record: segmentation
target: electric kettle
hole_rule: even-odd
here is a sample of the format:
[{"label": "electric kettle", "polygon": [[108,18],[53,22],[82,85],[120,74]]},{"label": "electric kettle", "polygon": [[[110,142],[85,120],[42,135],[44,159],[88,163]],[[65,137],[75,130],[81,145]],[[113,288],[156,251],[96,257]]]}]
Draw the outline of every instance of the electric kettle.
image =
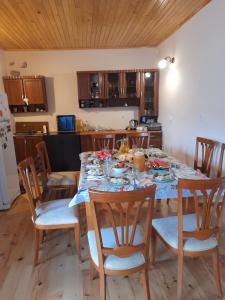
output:
[{"label": "electric kettle", "polygon": [[132,129],[136,129],[136,128],[138,125],[138,120],[132,119],[129,121],[129,127]]}]

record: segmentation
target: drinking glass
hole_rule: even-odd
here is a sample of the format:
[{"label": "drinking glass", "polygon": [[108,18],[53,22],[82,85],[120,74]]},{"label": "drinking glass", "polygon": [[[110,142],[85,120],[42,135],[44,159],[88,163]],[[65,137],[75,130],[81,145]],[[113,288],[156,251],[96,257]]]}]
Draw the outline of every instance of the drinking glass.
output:
[{"label": "drinking glass", "polygon": [[107,180],[109,179],[111,172],[111,161],[110,159],[106,159],[103,165],[103,172]]}]

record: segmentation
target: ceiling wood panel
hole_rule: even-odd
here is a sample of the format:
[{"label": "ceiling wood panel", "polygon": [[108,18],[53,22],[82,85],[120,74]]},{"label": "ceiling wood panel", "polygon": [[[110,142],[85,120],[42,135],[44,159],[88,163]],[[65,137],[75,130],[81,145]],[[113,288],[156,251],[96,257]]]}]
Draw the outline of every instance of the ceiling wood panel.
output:
[{"label": "ceiling wood panel", "polygon": [[0,0],[0,48],[8,50],[73,49],[127,48],[138,47],[153,47],[158,45],[168,37],[209,2],[211,0]]}]

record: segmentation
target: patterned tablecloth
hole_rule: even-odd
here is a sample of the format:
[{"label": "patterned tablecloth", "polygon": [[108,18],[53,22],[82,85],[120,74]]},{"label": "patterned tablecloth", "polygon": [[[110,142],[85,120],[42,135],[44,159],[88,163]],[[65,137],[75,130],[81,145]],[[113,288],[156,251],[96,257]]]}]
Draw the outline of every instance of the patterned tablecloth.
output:
[{"label": "patterned tablecloth", "polygon": [[[155,199],[177,198],[177,182],[178,178],[201,179],[207,178],[206,176],[190,167],[173,158],[167,155],[159,149],[152,148],[146,150],[148,155],[151,157],[158,156],[163,160],[169,162],[171,166],[170,170],[170,174],[172,174],[173,179],[166,182],[157,182],[155,178],[155,174],[150,170],[141,173],[139,172],[134,173],[129,169],[124,175],[128,180],[128,184],[112,184],[112,182],[103,175],[96,176],[96,174],[92,175],[88,167],[95,157],[94,158],[94,153],[86,152],[80,154],[81,163],[80,178],[78,190],[77,194],[74,196],[69,205],[70,207],[78,204],[84,202],[89,202],[88,188],[92,187],[103,191],[128,191],[136,189],[142,188],[149,185],[155,184],[157,185]],[[187,197],[190,196],[189,191],[184,191],[183,197]],[[98,168],[98,166],[93,165],[92,169]],[[109,175],[115,176],[113,172]]]}]

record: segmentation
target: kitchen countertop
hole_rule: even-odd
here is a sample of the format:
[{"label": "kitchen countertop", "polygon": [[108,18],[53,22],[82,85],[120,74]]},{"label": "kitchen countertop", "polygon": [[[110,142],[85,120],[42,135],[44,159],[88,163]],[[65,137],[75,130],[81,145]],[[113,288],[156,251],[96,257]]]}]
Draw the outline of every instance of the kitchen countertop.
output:
[{"label": "kitchen countertop", "polygon": [[[51,135],[55,135],[70,134],[74,134],[82,136],[97,134],[101,135],[102,134],[127,134],[137,132],[147,132],[145,131],[126,130],[124,129],[117,129],[113,130],[106,130],[90,131],[76,132],[66,133],[50,132],[46,134],[42,133],[37,133],[23,132],[15,133],[12,135],[17,136],[36,136]],[[161,131],[157,130],[153,130],[149,132],[156,133],[161,133]]]}]

